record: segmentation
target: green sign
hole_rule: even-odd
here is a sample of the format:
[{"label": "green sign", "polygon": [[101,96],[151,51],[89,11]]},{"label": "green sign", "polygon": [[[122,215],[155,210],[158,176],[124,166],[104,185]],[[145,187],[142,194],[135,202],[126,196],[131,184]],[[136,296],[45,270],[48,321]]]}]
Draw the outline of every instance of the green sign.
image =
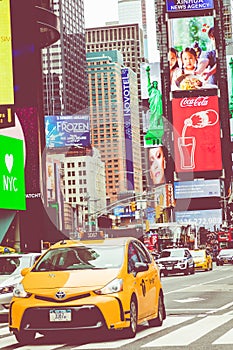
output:
[{"label": "green sign", "polygon": [[24,173],[24,162],[23,141],[18,139],[13,138],[6,136],[0,135],[0,209],[5,209],[26,210],[25,184]]}]

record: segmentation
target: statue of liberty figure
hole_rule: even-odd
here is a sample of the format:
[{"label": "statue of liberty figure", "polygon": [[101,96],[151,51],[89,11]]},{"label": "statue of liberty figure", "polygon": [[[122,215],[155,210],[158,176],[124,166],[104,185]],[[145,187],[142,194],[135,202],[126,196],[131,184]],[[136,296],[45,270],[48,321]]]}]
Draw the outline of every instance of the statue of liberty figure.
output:
[{"label": "statue of liberty figure", "polygon": [[152,144],[150,145],[158,144],[162,144],[162,139],[164,132],[163,118],[162,97],[161,93],[158,89],[158,82],[154,80],[151,84],[150,73],[150,68],[149,65],[146,69],[147,75],[148,87],[147,85],[148,90],[149,100],[150,116],[149,123],[149,127],[145,137],[146,144]]}]

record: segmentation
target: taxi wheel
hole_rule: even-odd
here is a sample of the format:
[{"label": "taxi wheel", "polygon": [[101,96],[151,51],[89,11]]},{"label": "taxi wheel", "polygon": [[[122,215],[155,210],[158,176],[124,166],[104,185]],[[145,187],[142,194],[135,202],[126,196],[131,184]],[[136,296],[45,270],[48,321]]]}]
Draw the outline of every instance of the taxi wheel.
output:
[{"label": "taxi wheel", "polygon": [[29,344],[33,342],[35,338],[36,333],[32,331],[18,331],[14,333],[15,336],[17,341],[22,345],[25,344]]},{"label": "taxi wheel", "polygon": [[137,326],[137,318],[138,312],[137,307],[137,303],[135,298],[132,298],[130,304],[130,326],[127,328],[123,330],[123,337],[128,338],[133,338],[136,336]]},{"label": "taxi wheel", "polygon": [[163,298],[161,294],[159,295],[158,304],[158,310],[157,317],[153,319],[149,320],[148,321],[150,327],[154,327],[161,326],[165,317],[164,316],[164,307]]}]

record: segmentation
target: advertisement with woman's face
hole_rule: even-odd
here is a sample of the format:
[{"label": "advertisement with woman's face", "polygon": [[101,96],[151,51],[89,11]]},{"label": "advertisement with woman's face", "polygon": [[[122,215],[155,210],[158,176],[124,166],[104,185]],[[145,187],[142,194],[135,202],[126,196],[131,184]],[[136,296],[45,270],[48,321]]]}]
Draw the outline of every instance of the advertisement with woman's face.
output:
[{"label": "advertisement with woman's face", "polygon": [[199,16],[195,17],[173,18],[168,20],[169,44],[168,58],[170,70],[171,91],[213,89],[217,89],[217,61],[215,35],[214,20],[212,16]]},{"label": "advertisement with woman's face", "polygon": [[163,184],[166,182],[165,174],[166,166],[166,158],[167,158],[166,154],[166,150],[164,146],[157,146],[153,147],[147,148],[148,156],[148,163],[149,167],[148,172],[148,176],[149,184],[152,186]]}]

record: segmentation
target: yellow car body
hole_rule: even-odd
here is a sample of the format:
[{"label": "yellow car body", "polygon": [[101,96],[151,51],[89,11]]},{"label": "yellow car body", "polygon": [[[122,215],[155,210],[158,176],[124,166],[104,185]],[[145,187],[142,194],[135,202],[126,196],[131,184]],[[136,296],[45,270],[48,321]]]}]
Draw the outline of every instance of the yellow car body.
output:
[{"label": "yellow car body", "polygon": [[211,255],[204,249],[194,249],[196,250],[191,250],[191,253],[193,257],[195,265],[195,270],[201,270],[208,271],[213,269],[213,263]]},{"label": "yellow car body", "polygon": [[5,246],[0,246],[0,253],[4,254],[5,253],[12,253],[16,252],[14,248],[9,247]]},{"label": "yellow car body", "polygon": [[[9,328],[15,335],[17,340],[22,343],[28,343],[34,339],[36,332],[46,335],[56,330],[95,329],[123,329],[128,337],[135,337],[137,325],[147,320],[151,326],[161,325],[166,316],[163,293],[159,270],[153,258],[145,246],[137,239],[129,237],[92,241],[61,241],[50,247],[41,257],[33,267],[22,271],[23,278],[21,283],[14,289],[14,296],[11,303],[9,317]],[[69,267],[68,261],[71,257],[67,254],[74,250],[79,260]]]}]

